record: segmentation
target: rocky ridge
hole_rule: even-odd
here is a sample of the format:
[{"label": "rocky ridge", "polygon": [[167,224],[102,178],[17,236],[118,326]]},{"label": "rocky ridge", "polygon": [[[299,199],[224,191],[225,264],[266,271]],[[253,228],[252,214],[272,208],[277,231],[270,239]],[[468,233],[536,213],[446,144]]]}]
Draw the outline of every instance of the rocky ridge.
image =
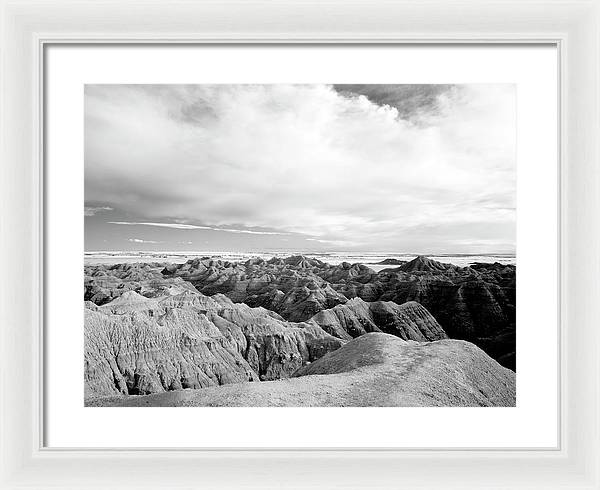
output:
[{"label": "rocky ridge", "polygon": [[311,319],[327,332],[336,337],[347,340],[372,332],[382,332],[392,334],[404,340],[429,341],[444,339],[448,336],[432,315],[419,303],[412,301],[399,305],[393,302],[385,302],[381,301],[368,303],[359,298],[353,298],[345,303],[315,314]]},{"label": "rocky ridge", "polygon": [[129,264],[86,266],[84,285],[86,305],[86,397],[126,394],[142,394],[245,382],[283,379],[356,338],[372,333],[388,333],[404,340],[431,342],[451,337],[473,341],[503,365],[514,369],[515,335],[515,267],[498,264],[475,264],[462,268],[421,257],[377,273],[365,265],[344,263],[335,266],[301,256],[267,260],[255,259],[239,263],[204,258],[191,260],[183,264]]},{"label": "rocky ridge", "polygon": [[228,298],[222,295],[207,297],[197,292],[187,291],[167,296],[148,298],[130,290],[114,300],[101,306],[86,301],[85,316],[85,389],[87,398],[115,394],[144,394],[188,388],[200,388],[237,382],[278,379],[289,376],[300,367],[341,346],[344,341],[329,335],[315,323],[287,323],[278,314],[259,308],[251,308],[244,304],[235,304]]},{"label": "rocky ridge", "polygon": [[141,287],[149,296],[144,296],[131,289],[132,284],[117,288],[124,292],[102,306],[89,301],[85,301],[85,386],[87,398],[117,394],[138,395],[190,388],[195,389],[240,382],[274,380],[288,377],[301,367],[338,348],[354,337],[368,331],[389,331],[402,338],[422,341],[446,338],[445,333],[429,313],[418,304],[367,303],[357,298],[332,310],[325,310],[306,322],[288,322],[276,313],[260,307],[253,308],[243,303],[235,303],[221,293],[208,297],[194,289],[180,288],[167,279],[168,287],[161,283],[157,290],[171,294],[156,296],[147,290],[147,284]]},{"label": "rocky ridge", "polygon": [[88,400],[87,405],[116,406],[278,406],[373,406],[377,407],[394,406],[475,406],[516,406],[515,373],[501,366],[473,344],[455,340],[443,340],[431,342],[405,341],[392,335],[373,332],[361,336],[295,372],[292,378],[258,383],[240,383],[197,390],[183,390],[138,397],[111,397],[100,400]]},{"label": "rocky ridge", "polygon": [[451,338],[467,340],[479,345],[505,366],[515,370],[516,266],[496,264],[474,264],[469,267],[459,267],[420,256],[395,268],[387,268],[377,273],[365,265],[344,263],[334,266],[315,259],[295,256],[284,259],[275,258],[268,261],[256,259],[238,263],[208,259],[193,259],[182,265],[169,265],[161,273],[167,278],[180,278],[190,282],[200,291],[208,295],[223,293],[236,302],[243,302],[251,306],[262,306],[291,321],[306,321],[319,312],[345,303],[352,298],[360,298],[366,302],[389,301],[400,304],[415,300],[428,310]]}]

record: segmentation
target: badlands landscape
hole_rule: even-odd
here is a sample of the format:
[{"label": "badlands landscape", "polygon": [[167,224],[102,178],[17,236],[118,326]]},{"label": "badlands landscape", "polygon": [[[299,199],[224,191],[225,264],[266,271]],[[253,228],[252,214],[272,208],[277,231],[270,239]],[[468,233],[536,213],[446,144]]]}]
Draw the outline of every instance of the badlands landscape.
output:
[{"label": "badlands landscape", "polygon": [[86,265],[84,283],[85,319],[85,350],[84,369],[86,406],[515,406],[515,299],[516,269],[514,265],[474,263],[464,268],[419,256],[409,261],[388,260],[378,272],[361,263],[334,265],[301,255],[267,260],[261,258],[235,262],[208,257],[192,259],[182,264],[152,263]]}]

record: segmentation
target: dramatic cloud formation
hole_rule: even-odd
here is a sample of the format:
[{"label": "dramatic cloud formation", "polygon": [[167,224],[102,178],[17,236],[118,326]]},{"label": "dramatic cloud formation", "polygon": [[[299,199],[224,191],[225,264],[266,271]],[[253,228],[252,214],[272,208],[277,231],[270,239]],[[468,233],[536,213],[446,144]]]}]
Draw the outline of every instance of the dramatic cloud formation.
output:
[{"label": "dramatic cloud formation", "polygon": [[379,105],[387,105],[396,109],[400,118],[408,120],[417,121],[423,116],[427,117],[430,113],[440,111],[446,97],[445,93],[454,91],[454,96],[463,89],[459,86],[438,84],[430,85],[410,85],[335,85],[334,87],[338,92],[348,95],[364,95],[372,102]]},{"label": "dramatic cloud formation", "polygon": [[[287,240],[295,246],[341,249],[463,253],[514,252],[515,231],[515,94],[513,85],[397,85],[393,86],[263,85],[166,86],[88,85],[85,92],[85,164],[86,234],[93,237],[96,227],[119,249],[119,231],[128,226],[167,227],[178,233],[173,242],[189,241],[180,233],[204,233],[202,239],[218,234],[221,248],[228,246],[225,235],[246,237],[248,246],[277,248]],[[98,210],[117,210],[104,220]]]}]

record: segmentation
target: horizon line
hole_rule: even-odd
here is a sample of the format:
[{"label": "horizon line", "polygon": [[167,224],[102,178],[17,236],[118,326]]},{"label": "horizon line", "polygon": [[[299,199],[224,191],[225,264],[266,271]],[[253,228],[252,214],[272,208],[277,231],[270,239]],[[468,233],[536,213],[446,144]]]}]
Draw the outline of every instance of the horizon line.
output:
[{"label": "horizon line", "polygon": [[355,252],[347,251],[312,251],[290,250],[256,251],[249,251],[205,250],[103,250],[84,250],[84,254],[108,254],[121,253],[125,254],[129,253],[162,254],[245,254],[293,253],[320,255],[331,254],[363,255],[368,254],[375,255],[390,255],[443,256],[447,255],[452,256],[473,256],[477,255],[482,256],[490,255],[495,256],[507,256],[516,257],[516,252],[475,252],[469,253],[463,252],[459,253],[441,252],[440,253],[434,252],[427,253],[419,252],[404,252],[382,251],[359,251]]}]

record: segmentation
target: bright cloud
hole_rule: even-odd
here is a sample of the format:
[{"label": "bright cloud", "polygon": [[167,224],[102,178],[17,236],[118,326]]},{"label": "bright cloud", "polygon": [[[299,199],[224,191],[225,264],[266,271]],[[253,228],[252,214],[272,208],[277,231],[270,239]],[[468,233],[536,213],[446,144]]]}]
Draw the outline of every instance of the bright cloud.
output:
[{"label": "bright cloud", "polygon": [[[414,95],[400,86],[382,88],[376,93],[364,87],[341,89],[325,85],[284,85],[148,86],[102,85],[86,87],[85,200],[104,203],[137,218],[135,222],[117,222],[123,224],[224,231],[236,234],[299,234],[334,245],[345,244],[367,250],[499,251],[498,247],[514,250],[515,228],[515,94],[513,85],[462,85],[431,91],[421,88],[412,103],[401,102]],[[163,223],[171,219],[193,224]]]},{"label": "bright cloud", "polygon": [[135,238],[129,238],[128,241],[134,243],[145,243],[154,244],[161,243],[161,242],[150,240],[146,240]]},{"label": "bright cloud", "polygon": [[179,229],[188,230],[207,230],[232,233],[243,234],[268,235],[286,235],[287,233],[263,231],[259,231],[242,229],[236,229],[220,228],[205,226],[176,223],[164,223],[142,222],[133,222],[109,221],[108,224],[125,225],[129,225],[133,226],[137,225]]}]

